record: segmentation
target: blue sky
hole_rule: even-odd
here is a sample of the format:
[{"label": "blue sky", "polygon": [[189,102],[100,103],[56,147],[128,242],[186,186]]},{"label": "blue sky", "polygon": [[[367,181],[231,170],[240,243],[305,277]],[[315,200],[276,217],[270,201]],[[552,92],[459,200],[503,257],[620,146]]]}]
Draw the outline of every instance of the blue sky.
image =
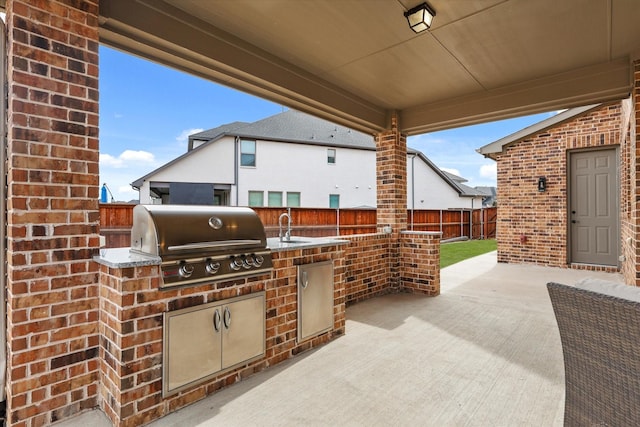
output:
[{"label": "blue sky", "polygon": [[[106,47],[100,47],[100,183],[106,183],[116,201],[137,200],[138,194],[129,184],[149,172],[186,152],[188,134],[236,121],[253,122],[284,111],[283,106]],[[531,116],[409,137],[408,146],[420,150],[439,167],[466,178],[470,186],[495,185],[495,162],[480,155],[474,150],[548,117],[553,113],[546,113]]]}]

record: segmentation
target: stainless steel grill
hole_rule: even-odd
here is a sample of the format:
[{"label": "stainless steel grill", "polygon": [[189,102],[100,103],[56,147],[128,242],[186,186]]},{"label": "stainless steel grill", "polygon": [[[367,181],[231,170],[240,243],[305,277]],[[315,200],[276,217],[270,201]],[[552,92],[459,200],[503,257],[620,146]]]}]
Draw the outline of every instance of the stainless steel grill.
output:
[{"label": "stainless steel grill", "polygon": [[133,211],[133,225],[131,233],[131,251],[161,257],[162,287],[189,285],[260,274],[271,271],[272,267],[271,251],[266,247],[266,237],[263,224],[255,212],[251,208],[206,206],[168,205],[137,205]]}]

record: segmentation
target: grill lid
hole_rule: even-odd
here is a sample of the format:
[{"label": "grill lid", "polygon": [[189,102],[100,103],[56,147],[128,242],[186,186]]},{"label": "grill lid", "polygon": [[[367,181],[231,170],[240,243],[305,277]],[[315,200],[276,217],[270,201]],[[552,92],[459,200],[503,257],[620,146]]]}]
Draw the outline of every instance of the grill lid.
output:
[{"label": "grill lid", "polygon": [[131,233],[131,250],[142,253],[159,256],[165,260],[180,258],[193,254],[197,255],[228,252],[239,250],[261,249],[266,247],[266,236],[262,222],[255,212],[250,208],[234,207],[178,205],[136,205],[133,210],[133,225]]},{"label": "grill lid", "polygon": [[139,205],[133,208],[133,225],[131,233],[132,251],[161,257],[161,288],[212,282],[267,273],[273,269],[271,253],[266,246],[266,237],[263,225],[256,213],[252,209],[235,207],[164,205]]}]

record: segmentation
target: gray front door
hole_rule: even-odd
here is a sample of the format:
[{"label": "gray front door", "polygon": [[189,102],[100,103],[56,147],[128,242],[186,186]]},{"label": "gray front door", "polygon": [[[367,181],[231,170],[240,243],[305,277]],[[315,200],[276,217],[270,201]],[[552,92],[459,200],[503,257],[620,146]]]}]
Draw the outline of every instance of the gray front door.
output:
[{"label": "gray front door", "polygon": [[617,170],[617,152],[615,148],[605,150],[575,152],[570,154],[570,201],[569,205],[570,239],[570,262],[603,265],[617,265],[618,259],[619,233],[619,210]]}]

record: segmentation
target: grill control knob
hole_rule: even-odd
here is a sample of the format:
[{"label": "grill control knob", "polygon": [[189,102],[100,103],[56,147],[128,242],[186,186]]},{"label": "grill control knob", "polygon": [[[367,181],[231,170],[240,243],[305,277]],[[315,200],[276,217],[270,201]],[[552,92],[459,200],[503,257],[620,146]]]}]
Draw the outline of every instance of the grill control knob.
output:
[{"label": "grill control knob", "polygon": [[206,270],[208,274],[213,275],[217,273],[221,266],[220,262],[208,261],[205,267]]},{"label": "grill control knob", "polygon": [[184,264],[180,266],[179,271],[179,275],[184,278],[188,278],[193,274],[194,270],[194,266],[189,264]]},{"label": "grill control knob", "polygon": [[254,255],[253,258],[253,264],[257,267],[261,267],[264,261],[264,257],[260,255]]},{"label": "grill control knob", "polygon": [[243,259],[243,266],[245,269],[249,269],[251,268],[253,264],[253,260],[251,257],[247,257],[243,256],[242,261]]},{"label": "grill control knob", "polygon": [[234,259],[233,257],[230,263],[230,266],[232,270],[237,271],[241,269],[243,265],[243,260],[239,257],[235,257]]}]

